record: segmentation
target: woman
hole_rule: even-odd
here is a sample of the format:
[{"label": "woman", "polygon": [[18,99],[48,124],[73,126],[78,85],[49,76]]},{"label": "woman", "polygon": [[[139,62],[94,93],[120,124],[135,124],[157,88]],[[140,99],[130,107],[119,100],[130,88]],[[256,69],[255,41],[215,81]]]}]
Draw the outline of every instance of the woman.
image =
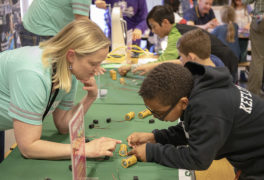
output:
[{"label": "woman", "polygon": [[240,56],[240,49],[238,39],[238,26],[235,22],[235,11],[233,7],[229,6],[225,5],[227,6],[223,6],[220,11],[221,19],[223,24],[218,26],[214,29],[212,33],[233,51],[235,55],[239,58]]},{"label": "woman", "polygon": [[236,21],[234,21],[238,24],[239,28],[239,33],[241,37],[239,40],[239,42],[241,53],[240,62],[246,62],[247,60],[247,53],[249,32],[251,20],[252,19],[250,15],[252,13],[252,9],[250,5],[246,5],[242,3],[242,0],[232,0],[231,6],[235,9],[236,15]]},{"label": "woman", "polygon": [[[20,151],[25,158],[50,159],[63,159],[70,158],[71,150],[70,144],[64,144],[52,142],[40,139],[42,130],[42,121],[47,113],[52,113],[54,122],[56,127],[60,133],[65,134],[69,132],[68,124],[81,103],[84,109],[85,114],[98,95],[94,75],[101,63],[106,57],[110,43],[98,26],[94,23],[84,19],[71,22],[55,36],[49,40],[40,44],[40,46],[23,47],[12,51],[6,51],[0,54],[0,130],[4,130],[14,128],[15,137]],[[120,141],[109,138],[100,138],[85,144],[86,157],[113,156],[112,152]],[[77,86],[77,79],[81,81],[84,85],[83,89],[87,91],[87,95],[75,106],[73,104]],[[51,103],[54,96],[56,96],[54,103]]]}]

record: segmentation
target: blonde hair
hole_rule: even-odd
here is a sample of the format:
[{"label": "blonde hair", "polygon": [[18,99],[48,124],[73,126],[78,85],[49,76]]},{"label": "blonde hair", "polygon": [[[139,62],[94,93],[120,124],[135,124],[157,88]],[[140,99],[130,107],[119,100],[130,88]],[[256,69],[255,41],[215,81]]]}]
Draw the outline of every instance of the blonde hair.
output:
[{"label": "blonde hair", "polygon": [[105,48],[109,47],[110,42],[99,27],[91,21],[87,19],[79,19],[81,20],[76,20],[70,23],[66,26],[55,36],[47,41],[40,43],[40,47],[43,49],[42,60],[44,67],[52,67],[54,71],[52,77],[52,81],[54,84],[54,89],[60,88],[68,92],[70,91],[72,82],[71,73],[69,67],[70,65],[66,58],[69,49],[73,49],[77,57],[86,56],[99,50]]},{"label": "blonde hair", "polygon": [[226,38],[227,42],[235,42],[235,28],[233,22],[234,24],[235,18],[235,11],[233,7],[231,6],[226,6],[228,5],[224,6],[223,6],[220,12],[221,14],[221,18],[223,23],[226,23],[228,25],[227,30],[227,34]]}]

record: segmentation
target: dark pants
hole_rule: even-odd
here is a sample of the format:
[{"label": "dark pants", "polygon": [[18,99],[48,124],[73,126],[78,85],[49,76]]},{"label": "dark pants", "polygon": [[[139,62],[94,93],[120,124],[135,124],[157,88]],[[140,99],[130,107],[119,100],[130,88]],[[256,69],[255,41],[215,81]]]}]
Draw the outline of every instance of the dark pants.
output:
[{"label": "dark pants", "polygon": [[40,42],[45,41],[53,37],[54,36],[42,36],[32,33],[25,29],[23,25],[22,25],[20,30],[20,34],[21,44],[23,46],[35,46],[39,45]]},{"label": "dark pants", "polygon": [[246,38],[239,38],[239,44],[241,53],[239,62],[246,62],[247,60],[247,53],[248,43],[248,39]]},{"label": "dark pants", "polygon": [[4,131],[0,131],[0,164],[4,159],[4,147],[5,133]]}]

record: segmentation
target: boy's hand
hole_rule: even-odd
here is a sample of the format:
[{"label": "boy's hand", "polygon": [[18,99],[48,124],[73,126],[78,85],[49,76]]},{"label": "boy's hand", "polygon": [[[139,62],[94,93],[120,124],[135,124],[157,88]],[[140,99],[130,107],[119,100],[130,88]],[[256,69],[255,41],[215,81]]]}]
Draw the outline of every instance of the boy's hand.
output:
[{"label": "boy's hand", "polygon": [[154,134],[152,133],[136,132],[128,136],[127,141],[128,141],[128,145],[133,147],[136,146],[141,145],[147,143],[156,143],[154,136]]},{"label": "boy's hand", "polygon": [[136,155],[137,159],[142,160],[140,161],[144,162],[148,161],[146,159],[146,144],[144,144],[137,146],[133,147],[133,148],[129,153],[128,151],[128,155]]},{"label": "boy's hand", "polygon": [[151,64],[147,64],[141,65],[132,70],[133,73],[137,73],[138,71],[139,75],[144,75],[148,73],[157,66],[160,64],[158,63],[149,63]]},{"label": "boy's hand", "polygon": [[119,75],[120,74],[122,76],[126,76],[126,75],[131,69],[131,65],[124,65],[118,68]]}]

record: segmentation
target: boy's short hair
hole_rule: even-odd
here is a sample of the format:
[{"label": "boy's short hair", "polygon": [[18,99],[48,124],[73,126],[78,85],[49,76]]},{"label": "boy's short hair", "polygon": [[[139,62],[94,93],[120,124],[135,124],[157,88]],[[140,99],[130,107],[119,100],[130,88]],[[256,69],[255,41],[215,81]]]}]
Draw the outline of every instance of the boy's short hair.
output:
[{"label": "boy's short hair", "polygon": [[173,10],[169,5],[157,5],[159,6],[154,6],[150,12],[149,12],[146,20],[147,22],[146,22],[150,30],[151,28],[151,27],[148,22],[149,18],[150,19],[152,19],[156,22],[161,26],[163,20],[166,19],[172,24],[174,24],[175,20]]},{"label": "boy's short hair", "polygon": [[193,53],[197,55],[200,59],[206,59],[210,57],[211,51],[211,41],[209,35],[201,29],[195,29],[183,34],[183,36],[178,40],[177,44],[177,48],[179,51],[180,52],[187,56],[189,53]]},{"label": "boy's short hair", "polygon": [[183,97],[188,97],[192,89],[193,85],[193,78],[191,72],[186,68],[181,65],[176,64],[172,63],[163,63],[152,70],[144,80],[139,91],[139,95],[144,99],[152,100],[157,99],[163,106],[172,105],[176,103]]}]

